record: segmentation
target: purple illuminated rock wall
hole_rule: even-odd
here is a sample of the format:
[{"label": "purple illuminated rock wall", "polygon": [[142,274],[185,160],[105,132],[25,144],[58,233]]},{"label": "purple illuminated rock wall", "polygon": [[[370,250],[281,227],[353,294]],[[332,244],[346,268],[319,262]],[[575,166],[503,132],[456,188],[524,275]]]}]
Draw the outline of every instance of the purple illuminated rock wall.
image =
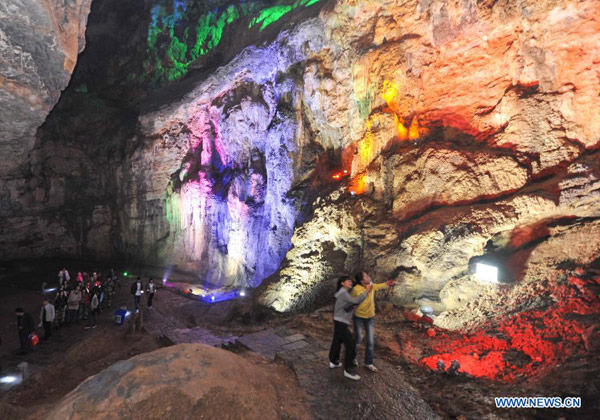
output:
[{"label": "purple illuminated rock wall", "polygon": [[131,250],[131,258],[168,265],[175,264],[180,268],[197,272],[202,280],[219,285],[235,284],[254,287],[276,270],[289,248],[301,201],[290,194],[293,184],[303,174],[299,168],[304,136],[299,114],[303,104],[302,79],[289,70],[321,49],[323,44],[321,23],[314,20],[296,28],[293,34],[286,33],[271,45],[261,48],[250,47],[234,60],[194,87],[182,97],[157,110],[148,111],[140,117],[140,146],[119,173],[121,208],[119,214],[124,248]]}]

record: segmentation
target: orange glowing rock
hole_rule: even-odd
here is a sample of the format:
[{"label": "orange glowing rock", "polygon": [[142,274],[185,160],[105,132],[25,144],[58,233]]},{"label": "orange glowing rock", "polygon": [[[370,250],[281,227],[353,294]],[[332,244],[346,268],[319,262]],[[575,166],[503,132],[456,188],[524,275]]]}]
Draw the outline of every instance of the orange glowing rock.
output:
[{"label": "orange glowing rock", "polygon": [[414,117],[408,130],[408,136],[410,140],[415,140],[419,138],[420,137],[419,130],[419,125],[417,117]]},{"label": "orange glowing rock", "polygon": [[398,93],[398,87],[396,83],[388,80],[385,80],[383,86],[382,93],[382,97],[386,102],[389,107],[392,108],[392,101],[397,97]]},{"label": "orange glowing rock", "polygon": [[367,165],[373,158],[372,153],[373,155],[374,141],[373,135],[369,129],[363,138],[359,141],[358,148],[359,157],[363,165]]},{"label": "orange glowing rock", "polygon": [[364,194],[366,190],[366,173],[358,176],[351,180],[350,184],[348,188],[348,191],[353,194],[358,195]]},{"label": "orange glowing rock", "polygon": [[395,118],[398,135],[399,140],[407,140],[408,138],[408,130],[404,125],[399,119],[397,115],[395,115]]}]

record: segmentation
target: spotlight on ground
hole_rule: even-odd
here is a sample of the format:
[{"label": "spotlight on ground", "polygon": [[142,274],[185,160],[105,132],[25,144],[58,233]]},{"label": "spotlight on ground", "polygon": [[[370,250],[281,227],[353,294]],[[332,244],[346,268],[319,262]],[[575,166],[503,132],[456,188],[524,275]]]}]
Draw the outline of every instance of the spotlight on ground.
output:
[{"label": "spotlight on ground", "polygon": [[483,282],[498,283],[498,267],[487,264],[481,263],[476,263],[476,271],[475,275],[478,280]]}]

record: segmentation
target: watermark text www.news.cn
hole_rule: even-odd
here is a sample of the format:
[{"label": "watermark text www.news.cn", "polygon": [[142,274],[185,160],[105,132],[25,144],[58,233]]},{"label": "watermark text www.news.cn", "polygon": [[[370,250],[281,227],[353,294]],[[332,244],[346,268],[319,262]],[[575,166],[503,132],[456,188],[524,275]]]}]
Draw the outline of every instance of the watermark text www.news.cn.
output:
[{"label": "watermark text www.news.cn", "polygon": [[497,408],[581,408],[581,397],[501,397],[495,397],[495,404]]}]

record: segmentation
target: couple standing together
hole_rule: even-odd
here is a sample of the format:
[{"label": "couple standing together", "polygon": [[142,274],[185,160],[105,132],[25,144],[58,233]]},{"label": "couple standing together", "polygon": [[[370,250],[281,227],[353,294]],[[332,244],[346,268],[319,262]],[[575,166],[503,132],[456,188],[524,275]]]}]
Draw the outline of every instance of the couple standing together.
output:
[{"label": "couple standing together", "polygon": [[[345,348],[344,371],[344,376],[350,379],[359,380],[360,376],[353,371],[358,364],[356,358],[358,348],[365,334],[367,339],[365,354],[365,367],[374,372],[378,370],[373,363],[374,341],[374,323],[375,311],[374,292],[392,286],[395,281],[391,279],[384,283],[373,284],[370,277],[366,272],[359,272],[355,277],[354,283],[349,276],[343,276],[338,279],[335,296],[336,300],[334,310],[334,333],[329,355],[330,368],[342,367],[342,363],[339,361],[342,342]],[[349,328],[350,323],[353,319],[356,342]]]}]

